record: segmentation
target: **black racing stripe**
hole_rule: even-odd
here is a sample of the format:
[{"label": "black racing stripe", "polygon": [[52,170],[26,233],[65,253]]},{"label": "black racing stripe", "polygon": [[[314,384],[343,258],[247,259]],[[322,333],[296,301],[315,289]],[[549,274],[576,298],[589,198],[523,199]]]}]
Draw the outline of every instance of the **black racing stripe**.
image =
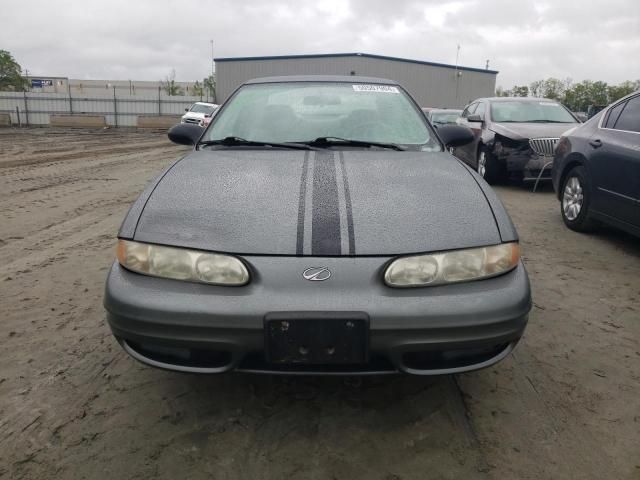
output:
[{"label": "black racing stripe", "polygon": [[356,255],[355,246],[355,236],[353,218],[352,209],[352,205],[349,186],[343,153],[342,150],[339,155],[341,169],[345,192],[345,202],[348,233],[349,253],[351,255]]},{"label": "black racing stripe", "polygon": [[296,255],[303,255],[304,241],[304,227],[306,200],[307,170],[308,170],[309,157],[310,151],[305,152],[302,170],[299,199],[298,223],[297,228],[297,236]]},{"label": "black racing stripe", "polygon": [[340,220],[336,171],[334,159],[334,152],[317,152],[313,164],[312,226],[312,255],[328,256],[341,254],[341,243]]}]

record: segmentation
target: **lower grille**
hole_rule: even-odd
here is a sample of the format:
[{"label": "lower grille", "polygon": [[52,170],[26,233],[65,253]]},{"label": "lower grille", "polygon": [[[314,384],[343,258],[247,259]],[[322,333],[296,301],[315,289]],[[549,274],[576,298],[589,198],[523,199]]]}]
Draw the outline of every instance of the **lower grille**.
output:
[{"label": "lower grille", "polygon": [[560,138],[535,138],[529,140],[529,144],[532,150],[537,154],[543,156],[553,156],[557,144]]},{"label": "lower grille", "polygon": [[186,120],[185,118],[185,123],[190,123],[199,124],[200,120],[200,119],[187,118]]}]

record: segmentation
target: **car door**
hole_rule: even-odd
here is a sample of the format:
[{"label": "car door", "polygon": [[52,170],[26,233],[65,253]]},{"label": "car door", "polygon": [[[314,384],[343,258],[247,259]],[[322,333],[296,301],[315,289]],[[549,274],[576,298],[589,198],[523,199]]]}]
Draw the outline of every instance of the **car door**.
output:
[{"label": "car door", "polygon": [[612,106],[603,117],[599,127],[589,141],[590,148],[589,165],[594,192],[593,209],[632,225],[640,226],[640,94]]},{"label": "car door", "polygon": [[[476,143],[475,141],[460,147],[456,147],[454,151],[455,156],[466,163],[471,166],[475,166],[475,157]],[[478,106],[478,102],[473,102],[464,109],[460,117],[456,121],[456,123],[462,126],[470,127],[470,122],[467,121],[467,117],[475,112],[475,111]]]}]

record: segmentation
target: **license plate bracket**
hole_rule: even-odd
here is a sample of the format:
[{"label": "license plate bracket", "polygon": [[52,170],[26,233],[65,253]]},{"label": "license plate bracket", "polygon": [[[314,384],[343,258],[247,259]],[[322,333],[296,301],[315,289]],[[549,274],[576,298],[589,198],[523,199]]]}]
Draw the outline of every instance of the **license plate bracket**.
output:
[{"label": "license plate bracket", "polygon": [[323,365],[352,364],[360,364],[368,362],[369,346],[369,319],[367,313],[359,312],[288,312],[267,314],[264,321],[265,341],[265,349],[267,361],[274,364]]}]

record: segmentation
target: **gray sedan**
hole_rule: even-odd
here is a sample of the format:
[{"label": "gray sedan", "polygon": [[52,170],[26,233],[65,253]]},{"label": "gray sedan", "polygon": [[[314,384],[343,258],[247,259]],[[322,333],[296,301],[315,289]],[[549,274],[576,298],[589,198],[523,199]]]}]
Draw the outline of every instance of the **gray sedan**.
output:
[{"label": "gray sedan", "polygon": [[489,183],[498,183],[509,178],[517,180],[549,179],[555,146],[563,132],[579,124],[577,118],[561,104],[550,99],[513,97],[480,98],[466,107],[457,122],[472,129],[475,135],[475,141],[455,149],[454,154],[473,168]]},{"label": "gray sedan", "polygon": [[402,87],[388,80],[350,76],[264,78],[245,83],[222,105],[206,130],[186,123],[172,128],[168,136],[176,143],[192,145],[194,149],[156,178],[132,205],[118,233],[117,257],[107,279],[104,303],[108,321],[116,339],[131,356],[148,365],[185,372],[218,373],[232,370],[292,374],[371,374],[401,372],[426,375],[461,372],[485,367],[507,357],[523,334],[531,304],[529,281],[519,255],[518,235],[503,205],[478,174],[446,151],[473,140],[466,127],[444,125],[434,132],[415,102]]}]

